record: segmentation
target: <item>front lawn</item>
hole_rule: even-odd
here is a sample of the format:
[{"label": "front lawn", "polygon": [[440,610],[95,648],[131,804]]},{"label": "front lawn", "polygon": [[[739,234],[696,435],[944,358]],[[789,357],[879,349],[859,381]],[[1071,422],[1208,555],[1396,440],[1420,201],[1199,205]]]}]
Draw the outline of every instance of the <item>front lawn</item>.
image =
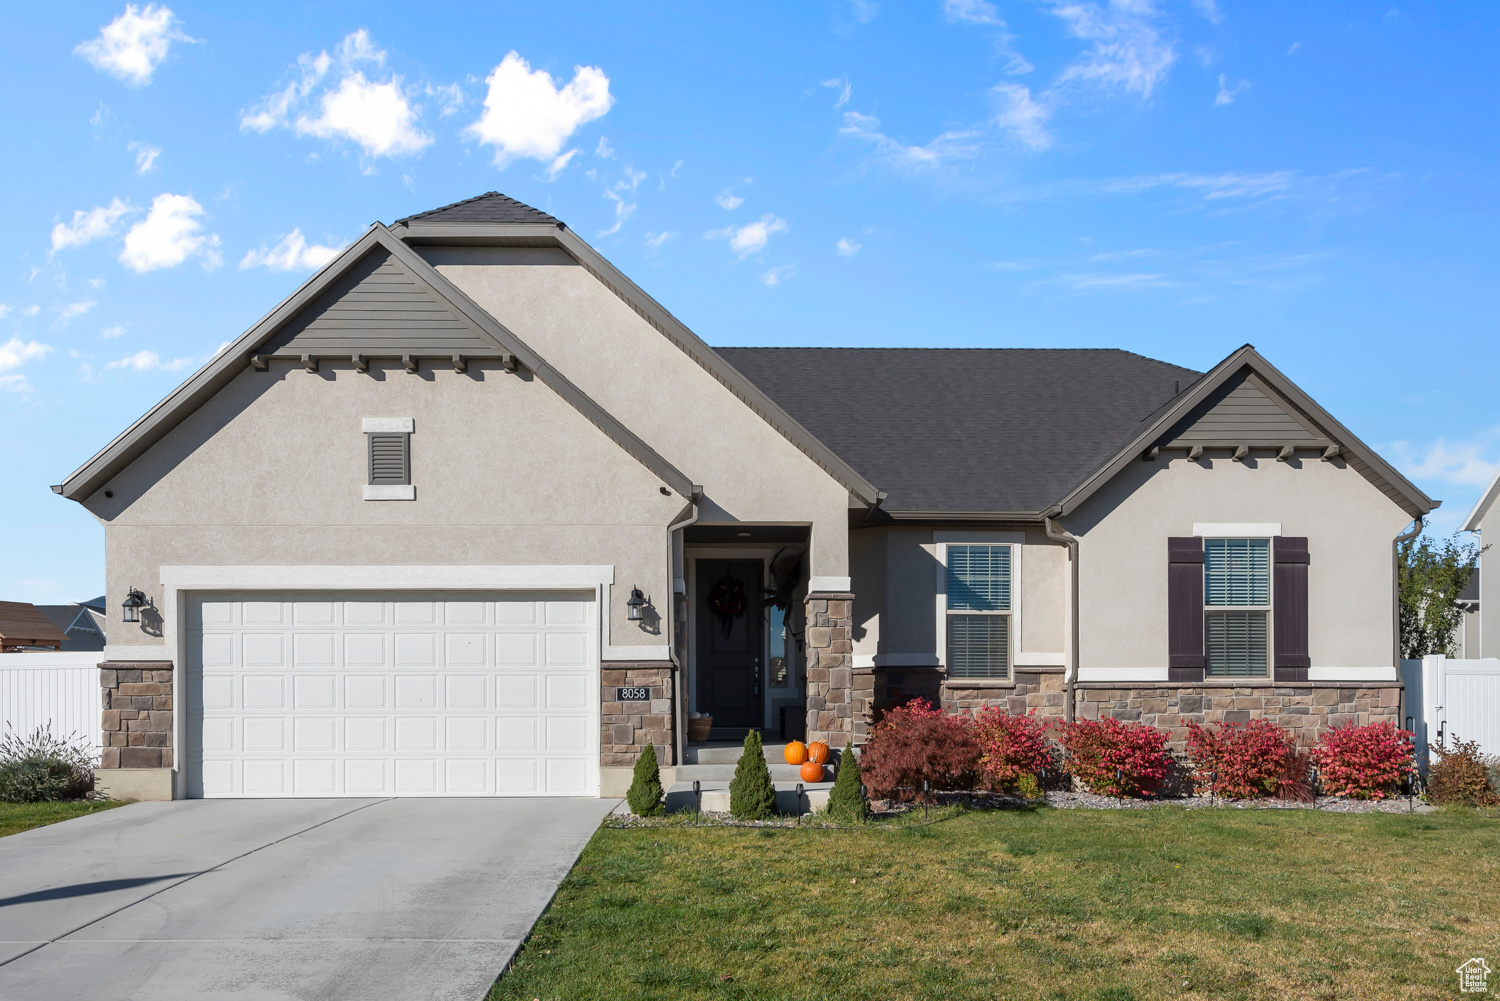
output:
[{"label": "front lawn", "polygon": [[1080,998],[1104,1001],[1162,998],[1450,998],[1458,995],[1456,966],[1475,955],[1500,960],[1500,820],[1462,811],[1427,815],[1339,815],[1300,811],[1181,810],[949,812],[931,825],[882,823],[857,831],[662,827],[599,830],[515,961],[490,994],[490,1000],[660,998],[890,999],[911,998]]},{"label": "front lawn", "polygon": [[102,811],[123,805],[121,801],[108,800],[98,801],[75,800],[74,801],[30,803],[23,804],[9,803],[0,803],[0,837]]}]

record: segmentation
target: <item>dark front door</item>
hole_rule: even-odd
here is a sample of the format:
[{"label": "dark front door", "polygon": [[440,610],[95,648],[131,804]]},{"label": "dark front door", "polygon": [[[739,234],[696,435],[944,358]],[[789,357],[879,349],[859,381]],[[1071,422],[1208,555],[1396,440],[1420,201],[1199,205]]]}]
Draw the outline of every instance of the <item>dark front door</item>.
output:
[{"label": "dark front door", "polygon": [[762,631],[761,604],[763,572],[761,561],[698,560],[697,567],[697,678],[700,708],[712,714],[714,728],[759,728],[763,727],[762,694]]}]

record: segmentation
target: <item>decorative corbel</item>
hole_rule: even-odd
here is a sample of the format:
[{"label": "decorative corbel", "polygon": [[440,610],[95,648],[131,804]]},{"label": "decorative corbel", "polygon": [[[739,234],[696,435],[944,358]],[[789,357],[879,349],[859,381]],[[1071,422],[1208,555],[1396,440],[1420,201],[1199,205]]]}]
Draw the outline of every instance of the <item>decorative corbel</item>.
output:
[{"label": "decorative corbel", "polygon": [[369,368],[369,363],[367,358],[361,354],[356,353],[351,355],[351,361],[356,372],[367,373]]}]

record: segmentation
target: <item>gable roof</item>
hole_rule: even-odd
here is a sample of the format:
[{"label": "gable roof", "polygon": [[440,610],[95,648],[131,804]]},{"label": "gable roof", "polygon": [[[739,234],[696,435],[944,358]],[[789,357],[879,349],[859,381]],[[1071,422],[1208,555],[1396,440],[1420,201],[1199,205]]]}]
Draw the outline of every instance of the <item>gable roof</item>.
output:
[{"label": "gable roof", "polygon": [[748,348],[719,348],[718,352],[816,435],[889,494],[881,509],[891,515],[1013,514],[1034,519],[1113,453],[1119,443],[1202,373],[1116,349]]},{"label": "gable roof", "polygon": [[[377,223],[264,318],[219,353],[183,384],[53,490],[70,499],[83,501],[252,364],[261,363],[260,351],[320,300],[323,294],[360,266],[370,254],[387,254],[406,279],[486,347],[474,356],[514,357],[596,426],[684,498],[695,496],[699,489],[678,470],[442,276],[384,226]],[[322,356],[348,358],[351,352],[342,351]],[[429,357],[444,357],[450,350],[445,346]]]},{"label": "gable roof", "polygon": [[555,226],[562,225],[556,218],[498,192],[491,191],[483,194],[397,220],[396,225],[411,224],[415,222],[436,223],[542,224]]},{"label": "gable roof", "polygon": [[1469,513],[1460,530],[1467,532],[1476,532],[1480,530],[1482,522],[1500,494],[1500,470],[1498,470],[1486,489]]},{"label": "gable roof", "polygon": [[1303,424],[1321,433],[1343,459],[1413,518],[1421,518],[1442,503],[1431,499],[1346,428],[1247,344],[1228,356],[1201,379],[1163,407],[1117,448],[1112,456],[1078,484],[1057,504],[1057,514],[1069,515],[1130,462],[1139,459],[1149,448],[1177,445],[1177,431],[1221,397],[1219,392],[1247,375],[1293,409]]}]

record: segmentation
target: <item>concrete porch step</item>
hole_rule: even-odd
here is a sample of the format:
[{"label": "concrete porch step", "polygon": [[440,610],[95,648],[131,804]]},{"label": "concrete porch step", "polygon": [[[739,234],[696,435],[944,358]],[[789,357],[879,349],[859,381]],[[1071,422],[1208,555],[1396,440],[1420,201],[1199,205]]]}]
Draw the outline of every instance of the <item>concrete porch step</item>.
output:
[{"label": "concrete porch step", "polygon": [[[737,764],[742,752],[742,743],[715,742],[706,744],[689,745],[684,748],[684,759],[687,764]],[[786,742],[764,744],[764,755],[769,765],[785,764],[784,753]]]},{"label": "concrete porch step", "polygon": [[[676,781],[727,782],[733,778],[737,765],[737,758],[735,763],[711,764],[690,764],[678,766],[675,772]],[[794,783],[800,780],[800,766],[789,765],[780,760],[776,761],[768,761],[767,765],[774,782],[786,781]]]},{"label": "concrete porch step", "polygon": [[[833,782],[803,783],[803,794],[799,802],[796,790],[797,782],[776,781],[777,806],[781,813],[799,815],[817,811],[826,807]],[[700,781],[700,805],[704,812],[730,812],[729,781],[715,782]],[[693,811],[694,797],[691,781],[677,781],[666,791],[665,804],[668,812]]]}]

